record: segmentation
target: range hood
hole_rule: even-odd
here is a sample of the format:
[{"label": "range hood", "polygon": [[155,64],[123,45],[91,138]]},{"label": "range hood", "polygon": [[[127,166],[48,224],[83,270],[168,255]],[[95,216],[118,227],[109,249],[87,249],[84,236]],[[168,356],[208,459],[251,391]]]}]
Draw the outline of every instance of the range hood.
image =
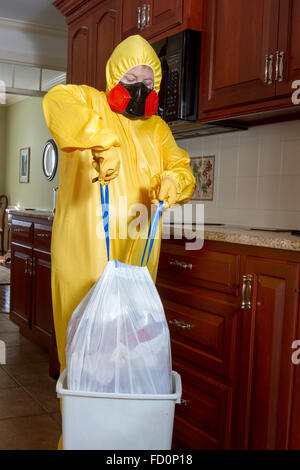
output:
[{"label": "range hood", "polygon": [[168,123],[172,131],[173,135],[176,140],[212,135],[217,134],[221,134],[238,131],[248,130],[248,123],[244,122],[239,122],[231,120],[218,120],[220,121],[204,122],[200,122],[178,121]]}]

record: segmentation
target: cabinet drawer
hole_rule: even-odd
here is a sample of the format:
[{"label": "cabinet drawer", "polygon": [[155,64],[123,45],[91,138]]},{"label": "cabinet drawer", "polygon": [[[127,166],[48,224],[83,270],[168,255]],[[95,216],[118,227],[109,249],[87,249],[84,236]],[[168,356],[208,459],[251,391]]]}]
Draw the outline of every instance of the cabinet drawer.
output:
[{"label": "cabinet drawer", "polygon": [[220,300],[211,298],[205,293],[199,293],[197,309],[183,304],[178,301],[182,293],[176,292],[165,286],[159,285],[158,290],[162,300],[170,332],[172,353],[195,365],[214,373],[229,380],[233,380],[234,369],[234,365],[236,354],[236,346],[237,326],[238,316],[236,306]]},{"label": "cabinet drawer", "polygon": [[50,252],[51,244],[51,242],[52,226],[48,224],[43,224],[35,223],[34,226],[34,247],[45,251]]},{"label": "cabinet drawer", "polygon": [[230,412],[232,397],[232,390],[229,388],[208,379],[199,373],[195,374],[191,374],[188,367],[181,362],[177,362],[175,357],[173,361],[173,370],[177,371],[181,376],[182,384],[182,397],[181,404],[176,406],[175,420],[174,425],[174,436],[173,445],[180,447],[185,447],[199,450],[204,449],[227,449],[230,438]]},{"label": "cabinet drawer", "polygon": [[11,226],[12,241],[19,242],[23,242],[30,243],[30,245],[33,241],[33,223],[19,220],[14,220],[13,218]]},{"label": "cabinet drawer", "polygon": [[184,249],[184,245],[178,245],[166,242],[162,244],[158,272],[158,277],[196,286],[203,287],[230,294],[237,296],[238,294],[239,275],[240,255],[203,249],[196,252],[189,251]]}]

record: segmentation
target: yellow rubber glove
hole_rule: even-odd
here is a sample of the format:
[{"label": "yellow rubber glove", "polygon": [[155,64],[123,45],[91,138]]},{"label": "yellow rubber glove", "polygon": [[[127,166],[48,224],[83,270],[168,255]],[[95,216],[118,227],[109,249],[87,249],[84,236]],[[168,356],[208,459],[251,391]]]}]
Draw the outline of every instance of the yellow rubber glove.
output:
[{"label": "yellow rubber glove", "polygon": [[92,164],[96,171],[98,172],[99,176],[95,178],[93,178],[92,182],[98,181],[102,184],[107,185],[112,180],[118,176],[119,172],[120,165],[120,161],[118,151],[115,146],[109,149],[104,151],[95,149],[92,149],[93,160]]},{"label": "yellow rubber glove", "polygon": [[158,201],[164,201],[163,207],[168,208],[175,204],[177,199],[177,183],[171,176],[167,176],[162,179],[161,184],[152,189],[150,196],[152,204],[158,204]]}]

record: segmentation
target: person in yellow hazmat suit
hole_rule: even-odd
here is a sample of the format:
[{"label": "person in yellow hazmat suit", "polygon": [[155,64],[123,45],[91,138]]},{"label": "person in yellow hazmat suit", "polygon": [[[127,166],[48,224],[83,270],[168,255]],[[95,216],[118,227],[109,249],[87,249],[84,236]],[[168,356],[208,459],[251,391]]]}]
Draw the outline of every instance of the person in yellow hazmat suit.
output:
[{"label": "person in yellow hazmat suit", "polygon": [[[150,218],[151,206],[161,200],[166,208],[188,202],[194,191],[195,180],[189,165],[190,159],[188,154],[178,147],[167,124],[156,114],[161,77],[160,61],[151,45],[140,36],[136,35],[127,38],[116,47],[106,65],[106,93],[85,85],[57,85],[46,94],[43,100],[43,106],[46,123],[60,150],[59,185],[51,242],[51,285],[55,331],[61,372],[65,367],[65,351],[67,326],[73,311],[101,275],[107,261],[106,243],[103,234],[100,189],[100,184],[109,185],[109,207],[114,207],[117,222],[115,236],[110,238],[110,258],[125,263],[140,266],[146,239],[128,236],[123,230],[131,225],[137,214],[132,212],[133,204],[142,204],[147,208]],[[156,281],[161,239],[161,222],[160,218],[159,235],[155,239],[148,266],[152,279]]]}]

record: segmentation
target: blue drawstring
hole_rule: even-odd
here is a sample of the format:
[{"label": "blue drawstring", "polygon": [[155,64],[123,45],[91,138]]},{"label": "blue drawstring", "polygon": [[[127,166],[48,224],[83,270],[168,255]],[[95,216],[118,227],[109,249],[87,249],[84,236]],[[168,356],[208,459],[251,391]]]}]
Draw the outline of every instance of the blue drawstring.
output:
[{"label": "blue drawstring", "polygon": [[[149,239],[150,232],[151,234],[149,248],[146,264],[147,265],[149,260],[153,245],[162,210],[163,201],[159,201],[156,211],[152,213],[152,215],[148,232],[147,239],[142,258],[141,265],[142,267]],[[106,185],[105,190],[105,197],[104,194],[103,187],[100,182],[101,201],[102,207],[102,213],[103,223],[106,241],[107,253],[108,262],[109,260],[109,194],[108,185]]]},{"label": "blue drawstring", "polygon": [[102,213],[103,223],[106,241],[107,254],[108,262],[109,260],[109,196],[108,185],[106,185],[105,190],[105,198],[102,184],[100,184],[101,196],[102,209]]},{"label": "blue drawstring", "polygon": [[[153,245],[158,225],[161,213],[162,213],[162,209],[163,201],[159,201],[158,206],[155,212],[153,212],[150,223],[147,239],[144,250],[141,263],[141,267],[143,264],[144,258],[149,239],[149,234],[151,233],[148,255],[146,263],[147,266],[149,259],[150,255]],[[151,232],[151,228],[152,228],[152,232]]]}]

